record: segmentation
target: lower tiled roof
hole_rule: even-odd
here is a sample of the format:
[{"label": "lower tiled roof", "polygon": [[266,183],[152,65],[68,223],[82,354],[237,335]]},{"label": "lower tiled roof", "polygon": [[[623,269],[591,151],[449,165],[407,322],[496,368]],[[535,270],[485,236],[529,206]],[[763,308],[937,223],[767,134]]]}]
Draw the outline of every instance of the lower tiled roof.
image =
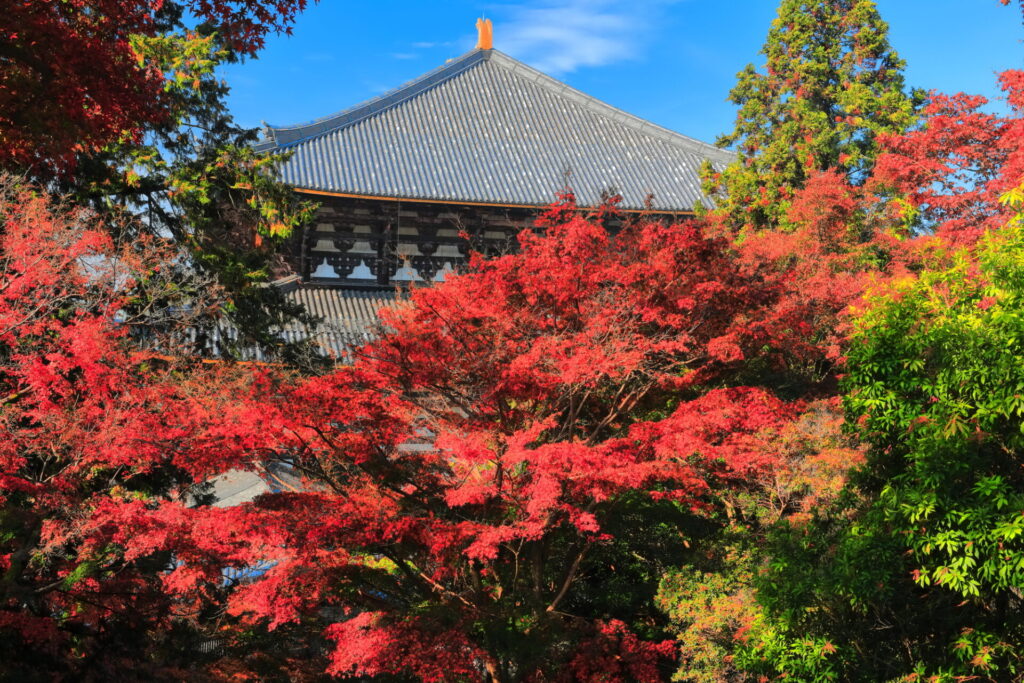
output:
[{"label": "lower tiled roof", "polygon": [[[353,351],[373,339],[379,328],[378,310],[395,304],[400,295],[395,291],[366,291],[333,286],[299,285],[290,284],[282,288],[286,298],[293,303],[301,304],[319,322],[308,324],[294,320],[276,333],[282,343],[294,343],[310,341],[322,355],[340,363],[350,363],[353,359]],[[242,361],[266,362],[274,360],[260,346],[241,342],[239,329],[227,319],[211,326],[203,325],[188,328],[183,337],[170,342],[156,335],[140,337],[140,342],[156,351],[169,351],[170,347],[193,349],[208,358],[223,358],[228,348],[231,356]]]},{"label": "lower tiled roof", "polygon": [[364,344],[372,339],[379,325],[378,310],[394,304],[397,299],[396,291],[364,291],[325,286],[303,285],[285,294],[289,299],[304,306],[309,313],[323,320],[315,329],[297,325],[283,332],[287,341],[310,338],[323,349],[324,353],[343,361],[350,360],[352,349]]}]

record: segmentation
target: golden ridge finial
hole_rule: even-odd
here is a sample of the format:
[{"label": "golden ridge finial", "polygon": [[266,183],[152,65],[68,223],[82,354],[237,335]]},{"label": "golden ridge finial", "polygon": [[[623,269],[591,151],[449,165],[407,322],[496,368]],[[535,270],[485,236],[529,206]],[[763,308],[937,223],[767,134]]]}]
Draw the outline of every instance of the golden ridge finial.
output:
[{"label": "golden ridge finial", "polygon": [[491,19],[478,18],[476,24],[478,31],[478,36],[477,49],[489,50],[493,48],[493,29]]}]

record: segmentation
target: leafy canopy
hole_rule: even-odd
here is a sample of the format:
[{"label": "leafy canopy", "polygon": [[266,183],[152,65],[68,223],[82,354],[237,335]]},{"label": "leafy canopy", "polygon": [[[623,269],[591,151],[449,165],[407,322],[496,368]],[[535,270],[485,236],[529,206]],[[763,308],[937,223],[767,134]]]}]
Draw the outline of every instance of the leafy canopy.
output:
[{"label": "leafy canopy", "polygon": [[[1003,118],[969,112],[954,121],[939,111],[918,131],[893,144],[902,154],[935,161],[922,167],[929,188],[921,193],[945,216],[936,236],[918,237],[920,271],[877,285],[859,305],[847,352],[844,404],[851,431],[867,445],[867,461],[838,502],[820,508],[810,526],[783,525],[775,531],[771,570],[758,582],[760,602],[768,609],[768,628],[742,652],[749,670],[772,675],[801,673],[830,680],[885,680],[932,676],[939,680],[1014,680],[1022,674],[1020,587],[1024,579],[1021,456],[1021,313],[1024,309],[1024,227],[1020,212],[1024,196],[1017,173],[1020,109]],[[979,169],[989,181],[956,190],[955,178],[962,168],[942,160],[972,156],[971,145],[942,146],[928,131],[947,143],[973,139],[994,141],[996,167]],[[1015,107],[1019,101],[1020,74],[1008,71],[1001,78]],[[993,207],[990,194],[1016,174],[1017,182]],[[798,663],[786,658],[808,642],[816,645]],[[1001,215],[1004,226],[989,228]],[[951,177],[947,185],[930,180]]]},{"label": "leafy canopy", "polygon": [[[305,490],[266,495],[255,503],[209,514],[229,528],[245,528],[224,559],[234,564],[270,557],[277,562],[264,579],[233,594],[230,610],[275,626],[316,616],[326,603],[344,614],[324,632],[337,643],[329,671],[337,675],[411,675],[426,681],[490,678],[497,681],[590,679],[601,671],[607,680],[656,681],[674,648],[649,600],[666,558],[687,553],[683,539],[663,528],[666,518],[691,527],[709,511],[714,492],[742,485],[773,462],[773,454],[756,435],[789,416],[794,407],[764,389],[741,384],[750,357],[789,359],[803,321],[791,309],[776,310],[784,279],[775,273],[740,266],[723,240],[706,237],[699,223],[634,225],[615,236],[563,206],[546,218],[544,235],[522,233],[520,253],[474,262],[470,271],[429,289],[415,290],[410,301],[385,313],[385,333],[366,348],[357,366],[279,389],[279,399],[259,398],[265,459],[302,474]],[[601,583],[623,570],[639,584]],[[223,553],[225,542],[196,539],[202,547]],[[168,544],[181,531],[166,528]]]},{"label": "leafy canopy", "polygon": [[64,2],[21,2],[8,4],[0,21],[0,167],[43,174],[65,173],[73,169],[77,153],[93,153],[118,140],[138,140],[144,128],[170,118],[168,90],[191,81],[190,71],[210,67],[203,54],[179,50],[167,79],[163,60],[155,59],[151,41],[161,41],[186,10],[200,20],[217,26],[227,44],[238,53],[254,54],[262,45],[268,31],[289,31],[297,13],[305,7],[307,0],[191,0],[180,3],[161,0],[72,0]]}]

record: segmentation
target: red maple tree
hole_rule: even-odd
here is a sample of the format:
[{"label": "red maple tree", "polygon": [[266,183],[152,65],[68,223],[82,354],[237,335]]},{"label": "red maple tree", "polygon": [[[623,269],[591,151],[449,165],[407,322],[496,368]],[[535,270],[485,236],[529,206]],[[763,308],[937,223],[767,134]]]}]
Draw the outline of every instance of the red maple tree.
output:
[{"label": "red maple tree", "polygon": [[919,130],[883,140],[885,151],[879,158],[872,183],[877,190],[893,189],[905,200],[904,211],[925,232],[936,234],[951,244],[960,246],[973,244],[984,232],[1005,224],[1013,212],[999,201],[1002,195],[1019,184],[1024,170],[1024,71],[1010,70],[1000,73],[999,82],[1006,95],[1009,112],[1004,116],[985,110],[987,98],[959,93],[951,96],[933,93],[923,111],[923,123]]},{"label": "red maple tree", "polygon": [[[0,18],[0,167],[25,169],[67,171],[77,153],[94,152],[117,139],[135,137],[147,125],[165,121],[169,113],[163,91],[164,74],[138,51],[137,39],[168,31],[182,11],[189,12],[201,22],[211,22],[233,49],[250,55],[261,47],[268,31],[288,31],[296,15],[307,5],[306,0],[189,0],[182,2],[159,0],[73,0],[65,2],[31,1],[6,3]],[[187,71],[187,60],[179,68]]]},{"label": "red maple tree", "polygon": [[[826,342],[837,310],[859,290],[828,274],[854,252],[830,206],[847,190],[811,183],[808,198],[793,202],[807,224],[786,238],[827,268],[803,270],[754,238],[740,251],[696,220],[672,226],[641,222],[613,235],[563,204],[541,221],[545,234],[523,233],[520,253],[473,261],[469,272],[413,296],[384,315],[384,331],[354,366],[304,380],[271,368],[163,368],[161,360],[134,347],[128,334],[134,292],[174,261],[165,250],[116,243],[83,213],[63,213],[25,190],[4,197],[0,307],[4,423],[11,436],[3,446],[4,576],[0,623],[25,666],[37,666],[47,652],[73,653],[46,663],[61,673],[174,664],[158,652],[183,625],[202,634],[203,618],[228,593],[222,624],[315,625],[333,642],[328,671],[338,675],[409,674],[424,680],[588,680],[660,680],[675,648],[652,611],[625,614],[600,602],[600,578],[620,571],[612,547],[634,550],[665,515],[703,516],[727,493],[757,488],[785,468],[773,444],[803,406],[797,398],[829,391],[819,377],[837,358]],[[236,468],[298,474],[303,486],[280,485],[254,502],[227,509],[198,504],[197,487],[214,475]],[[255,566],[266,570],[228,591],[223,570]]]},{"label": "red maple tree", "polygon": [[[232,454],[243,455],[257,447],[255,418],[230,399],[245,382],[228,368],[207,368],[188,373],[132,343],[130,331],[143,319],[153,320],[152,306],[174,292],[180,279],[170,274],[176,252],[152,241],[116,241],[89,211],[52,205],[46,196],[0,178],[0,428],[5,436],[0,441],[0,648],[5,676],[32,681],[44,676],[100,680],[175,677],[183,643],[171,644],[171,633],[197,617],[199,610],[174,595],[174,556],[139,536],[119,543],[122,520],[151,515],[159,500],[167,502],[182,516],[208,476],[232,466]],[[172,552],[187,553],[183,545]]]},{"label": "red maple tree", "polygon": [[520,252],[490,260],[474,259],[470,271],[439,286],[414,291],[410,300],[384,313],[384,332],[353,367],[296,383],[267,373],[249,399],[249,412],[260,416],[258,463],[293,470],[306,482],[230,509],[201,508],[184,515],[170,502],[145,514],[126,514],[119,523],[114,542],[128,544],[145,537],[149,550],[175,549],[181,564],[167,580],[182,596],[203,593],[217,577],[218,566],[275,563],[260,579],[239,587],[230,598],[231,612],[272,627],[311,619],[329,622],[324,632],[335,643],[328,672],[339,675],[407,674],[423,680],[660,680],[674,647],[653,622],[627,621],[596,608],[580,592],[588,574],[601,570],[602,549],[619,540],[611,532],[633,496],[697,516],[709,509],[717,491],[747,484],[774,461],[759,434],[784,423],[799,408],[762,387],[743,385],[767,366],[775,373],[820,351],[795,342],[809,331],[796,307],[778,308],[787,274],[738,261],[726,241],[705,236],[699,223],[633,225],[614,236],[562,206],[541,223],[547,234],[523,233]]}]

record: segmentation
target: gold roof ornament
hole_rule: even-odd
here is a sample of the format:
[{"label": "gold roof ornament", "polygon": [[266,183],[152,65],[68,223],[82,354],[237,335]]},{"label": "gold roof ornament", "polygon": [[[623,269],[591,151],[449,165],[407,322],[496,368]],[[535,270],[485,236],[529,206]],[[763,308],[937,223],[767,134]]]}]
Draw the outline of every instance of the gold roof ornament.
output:
[{"label": "gold roof ornament", "polygon": [[477,18],[476,25],[478,32],[478,40],[476,49],[489,50],[493,49],[493,29],[491,19]]}]

